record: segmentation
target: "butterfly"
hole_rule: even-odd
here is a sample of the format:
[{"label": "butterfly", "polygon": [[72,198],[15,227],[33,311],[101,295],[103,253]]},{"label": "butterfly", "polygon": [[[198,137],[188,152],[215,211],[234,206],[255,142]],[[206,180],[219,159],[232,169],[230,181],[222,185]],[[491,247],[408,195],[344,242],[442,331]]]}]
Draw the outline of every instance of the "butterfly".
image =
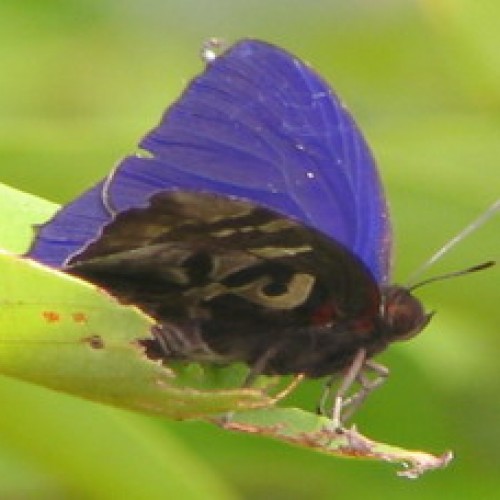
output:
[{"label": "butterfly", "polygon": [[[423,329],[431,317],[407,288],[391,284],[391,226],[383,189],[372,154],[350,113],[324,80],[302,61],[279,47],[246,38],[208,61],[205,70],[191,81],[178,100],[167,109],[160,122],[139,144],[140,151],[123,159],[109,176],[61,209],[52,219],[40,228],[28,256],[98,284],[125,303],[137,305],[158,322],[154,340],[147,346],[150,354],[160,358],[215,363],[246,362],[250,368],[247,384],[260,374],[290,374],[314,378],[345,374],[331,413],[340,425],[343,408],[360,403],[387,373],[371,359],[393,341],[408,339]],[[347,390],[355,379],[360,383],[360,391],[348,399]],[[372,369],[380,376],[374,381],[365,375]]]}]

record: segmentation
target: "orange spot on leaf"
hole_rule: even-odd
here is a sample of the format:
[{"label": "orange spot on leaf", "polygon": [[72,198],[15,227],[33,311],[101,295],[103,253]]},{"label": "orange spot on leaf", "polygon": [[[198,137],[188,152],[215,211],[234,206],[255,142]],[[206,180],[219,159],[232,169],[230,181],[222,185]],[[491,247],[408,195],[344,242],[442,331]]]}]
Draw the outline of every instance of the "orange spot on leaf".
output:
[{"label": "orange spot on leaf", "polygon": [[86,323],[88,319],[87,315],[85,313],[81,312],[76,312],[72,314],[72,318],[75,323]]},{"label": "orange spot on leaf", "polygon": [[60,314],[54,311],[43,311],[42,314],[43,318],[49,323],[52,323],[60,321]]}]

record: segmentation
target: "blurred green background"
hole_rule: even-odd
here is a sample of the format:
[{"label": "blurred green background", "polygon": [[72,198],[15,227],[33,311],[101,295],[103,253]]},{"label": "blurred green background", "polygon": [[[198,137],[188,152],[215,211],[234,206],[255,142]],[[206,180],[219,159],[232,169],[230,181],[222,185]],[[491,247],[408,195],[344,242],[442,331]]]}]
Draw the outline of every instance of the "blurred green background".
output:
[{"label": "blurred green background", "polygon": [[[134,150],[138,139],[154,124],[190,78],[203,68],[198,54],[202,41],[213,35],[233,40],[250,35],[284,46],[312,64],[332,84],[356,116],[377,157],[392,209],[396,242],[395,279],[403,282],[430,254],[499,196],[500,162],[500,3],[490,0],[427,0],[276,1],[254,0],[58,0],[3,0],[0,6],[0,181],[62,204],[102,176],[124,155]],[[202,498],[206,499],[447,498],[499,498],[500,435],[497,430],[500,408],[499,269],[493,270],[422,289],[419,294],[429,309],[439,311],[428,330],[411,342],[394,346],[380,359],[392,369],[391,379],[355,417],[362,432],[394,444],[439,452],[452,447],[457,458],[448,469],[428,474],[416,482],[396,478],[390,465],[326,457],[256,437],[226,433],[202,423],[171,422],[116,410],[8,379],[0,379],[0,499]],[[431,273],[457,269],[499,256],[500,229],[497,217],[445,257]],[[312,409],[319,391],[318,382],[306,383],[288,402]]]}]

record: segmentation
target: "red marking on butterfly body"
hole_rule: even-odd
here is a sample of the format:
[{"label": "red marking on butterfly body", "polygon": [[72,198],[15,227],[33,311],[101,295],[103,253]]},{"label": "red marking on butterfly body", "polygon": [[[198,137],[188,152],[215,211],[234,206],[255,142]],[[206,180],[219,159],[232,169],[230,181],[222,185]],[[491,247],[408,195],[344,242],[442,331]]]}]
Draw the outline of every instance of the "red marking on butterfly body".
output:
[{"label": "red marking on butterfly body", "polygon": [[339,315],[339,310],[335,303],[331,302],[326,302],[317,308],[313,313],[311,317],[311,321],[313,325],[318,326],[322,326],[327,325],[333,322]]}]

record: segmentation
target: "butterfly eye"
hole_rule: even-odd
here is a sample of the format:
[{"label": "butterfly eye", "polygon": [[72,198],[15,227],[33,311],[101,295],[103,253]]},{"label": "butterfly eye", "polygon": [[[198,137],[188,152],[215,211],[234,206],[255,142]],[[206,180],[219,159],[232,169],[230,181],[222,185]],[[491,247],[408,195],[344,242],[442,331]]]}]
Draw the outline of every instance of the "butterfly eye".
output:
[{"label": "butterfly eye", "polygon": [[391,341],[400,340],[407,340],[413,337],[426,327],[434,313],[425,313],[421,302],[409,292],[405,287],[394,286],[388,288],[384,294],[384,305],[383,316],[385,324],[385,333]]}]

